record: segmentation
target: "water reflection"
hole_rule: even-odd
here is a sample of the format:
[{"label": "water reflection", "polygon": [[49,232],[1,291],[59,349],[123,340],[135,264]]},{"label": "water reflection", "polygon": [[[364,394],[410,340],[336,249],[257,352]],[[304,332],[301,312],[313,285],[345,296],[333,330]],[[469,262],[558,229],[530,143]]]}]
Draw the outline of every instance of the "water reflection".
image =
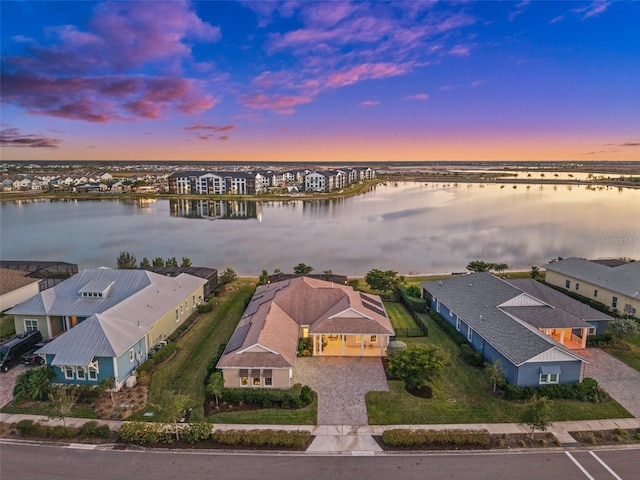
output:
[{"label": "water reflection", "polygon": [[261,219],[262,215],[262,204],[258,202],[241,200],[237,201],[217,200],[206,199],[204,200],[178,199],[169,201],[169,206],[170,216],[177,217],[206,219],[210,220],[233,219]]}]

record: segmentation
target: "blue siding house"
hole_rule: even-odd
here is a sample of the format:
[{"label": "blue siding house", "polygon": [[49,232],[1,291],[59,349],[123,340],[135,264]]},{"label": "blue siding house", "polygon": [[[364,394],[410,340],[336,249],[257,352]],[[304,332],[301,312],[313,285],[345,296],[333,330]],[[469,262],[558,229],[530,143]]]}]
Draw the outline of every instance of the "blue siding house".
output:
[{"label": "blue siding house", "polygon": [[593,331],[593,321],[608,321],[610,317],[532,279],[505,281],[486,272],[455,277],[449,279],[422,283],[423,296],[430,303],[431,307],[467,339],[474,350],[481,353],[487,362],[499,361],[505,370],[508,383],[523,386],[535,386],[558,383],[576,383],[582,380],[585,361],[575,350],[585,349],[587,335]]}]

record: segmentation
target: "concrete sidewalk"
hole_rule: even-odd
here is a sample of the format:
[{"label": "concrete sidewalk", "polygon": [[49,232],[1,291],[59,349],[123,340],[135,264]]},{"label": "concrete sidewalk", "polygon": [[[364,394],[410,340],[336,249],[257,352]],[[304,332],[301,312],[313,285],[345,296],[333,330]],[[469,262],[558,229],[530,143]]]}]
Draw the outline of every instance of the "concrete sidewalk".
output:
[{"label": "concrete sidewalk", "polygon": [[[309,431],[315,438],[307,450],[308,453],[324,454],[376,455],[384,452],[372,437],[381,435],[385,430],[396,429],[430,429],[434,430],[467,429],[475,430],[485,429],[492,434],[507,434],[528,433],[529,429],[526,425],[514,423],[500,423],[496,424],[446,424],[424,425],[376,425],[354,426],[332,425],[257,425],[235,424],[211,424],[215,430],[272,430]],[[614,419],[579,421],[563,421],[553,423],[549,430],[564,446],[572,446],[577,443],[568,432],[579,431],[591,431],[640,428],[640,418],[627,418],[623,419]],[[0,421],[4,423],[16,423],[21,420],[38,421],[50,426],[62,425],[62,420],[51,420],[44,417],[32,415],[0,413]],[[77,428],[93,419],[73,418],[66,418],[67,426]],[[123,422],[115,420],[96,420],[101,424],[107,424],[115,432]]]}]

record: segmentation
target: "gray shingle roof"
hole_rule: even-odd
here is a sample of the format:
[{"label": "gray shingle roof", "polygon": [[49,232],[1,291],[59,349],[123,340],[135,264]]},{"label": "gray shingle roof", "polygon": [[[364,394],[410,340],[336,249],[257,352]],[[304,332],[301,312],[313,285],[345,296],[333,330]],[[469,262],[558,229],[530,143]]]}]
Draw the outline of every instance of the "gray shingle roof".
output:
[{"label": "gray shingle roof", "polygon": [[[423,288],[429,292],[443,304],[449,308],[498,351],[516,365],[520,365],[530,359],[555,347],[577,358],[580,357],[549,337],[540,332],[533,326],[513,318],[503,311],[498,306],[523,294],[523,292],[511,284],[488,273],[477,273],[443,280],[422,283]],[[525,308],[542,308],[538,306]]]},{"label": "gray shingle roof", "polygon": [[592,284],[636,299],[640,299],[640,262],[631,262],[621,265],[613,267],[604,264],[575,257],[571,257],[563,260],[543,265],[545,269],[587,282]]}]

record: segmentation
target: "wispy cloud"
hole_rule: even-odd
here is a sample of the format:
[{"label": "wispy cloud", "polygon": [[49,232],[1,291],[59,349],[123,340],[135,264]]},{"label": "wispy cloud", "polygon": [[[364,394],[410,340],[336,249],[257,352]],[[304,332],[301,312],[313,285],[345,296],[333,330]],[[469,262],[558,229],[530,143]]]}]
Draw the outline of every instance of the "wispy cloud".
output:
[{"label": "wispy cloud", "polygon": [[62,140],[57,138],[33,134],[23,134],[18,128],[9,128],[0,131],[0,144],[4,147],[33,148],[39,148],[58,149]]},{"label": "wispy cloud", "polygon": [[367,100],[368,101],[363,101],[359,103],[360,106],[367,107],[375,106],[380,105],[381,102],[379,101]]},{"label": "wispy cloud", "polygon": [[96,6],[85,31],[71,25],[53,26],[46,30],[51,43],[43,44],[23,41],[23,54],[7,56],[3,59],[1,82],[4,102],[21,106],[31,113],[92,122],[107,122],[118,120],[155,119],[170,110],[185,114],[197,113],[210,108],[218,102],[214,96],[203,93],[202,82],[182,77],[182,62],[193,62],[190,45],[186,40],[215,41],[221,37],[219,29],[199,19],[189,2],[182,1],[157,3],[151,9],[143,2],[103,3]]},{"label": "wispy cloud", "polygon": [[449,51],[448,53],[455,56],[467,56],[469,55],[471,50],[470,46],[458,44],[459,45],[454,45]]},{"label": "wispy cloud", "polygon": [[551,24],[556,23],[562,21],[566,18],[565,15],[559,15],[561,16],[557,16],[551,19],[549,23]]},{"label": "wispy cloud", "polygon": [[526,8],[531,2],[531,0],[523,0],[514,6],[514,9],[510,12],[509,16],[509,20],[514,21],[516,17],[522,14]]},{"label": "wispy cloud", "polygon": [[487,81],[485,80],[474,80],[476,81],[472,81],[470,85],[473,88],[475,88],[485,83]]},{"label": "wispy cloud", "polygon": [[214,125],[204,125],[199,123],[197,124],[185,127],[185,130],[191,131],[194,130],[206,130],[216,132],[224,132],[233,130],[237,128],[236,125],[226,125],[222,126]]},{"label": "wispy cloud", "polygon": [[241,100],[246,107],[254,109],[268,109],[273,111],[278,114],[287,115],[295,113],[294,107],[301,104],[305,104],[311,102],[312,98],[305,96],[290,96],[279,94],[269,95],[259,93],[255,94],[247,94],[241,96]]},{"label": "wispy cloud", "polygon": [[405,101],[424,101],[428,99],[429,95],[425,93],[418,93],[416,94],[408,95],[403,97],[402,100]]},{"label": "wispy cloud", "polygon": [[573,9],[573,11],[581,15],[583,20],[592,17],[596,16],[602,13],[607,9],[611,2],[604,0],[595,0],[589,5],[584,7]]}]

